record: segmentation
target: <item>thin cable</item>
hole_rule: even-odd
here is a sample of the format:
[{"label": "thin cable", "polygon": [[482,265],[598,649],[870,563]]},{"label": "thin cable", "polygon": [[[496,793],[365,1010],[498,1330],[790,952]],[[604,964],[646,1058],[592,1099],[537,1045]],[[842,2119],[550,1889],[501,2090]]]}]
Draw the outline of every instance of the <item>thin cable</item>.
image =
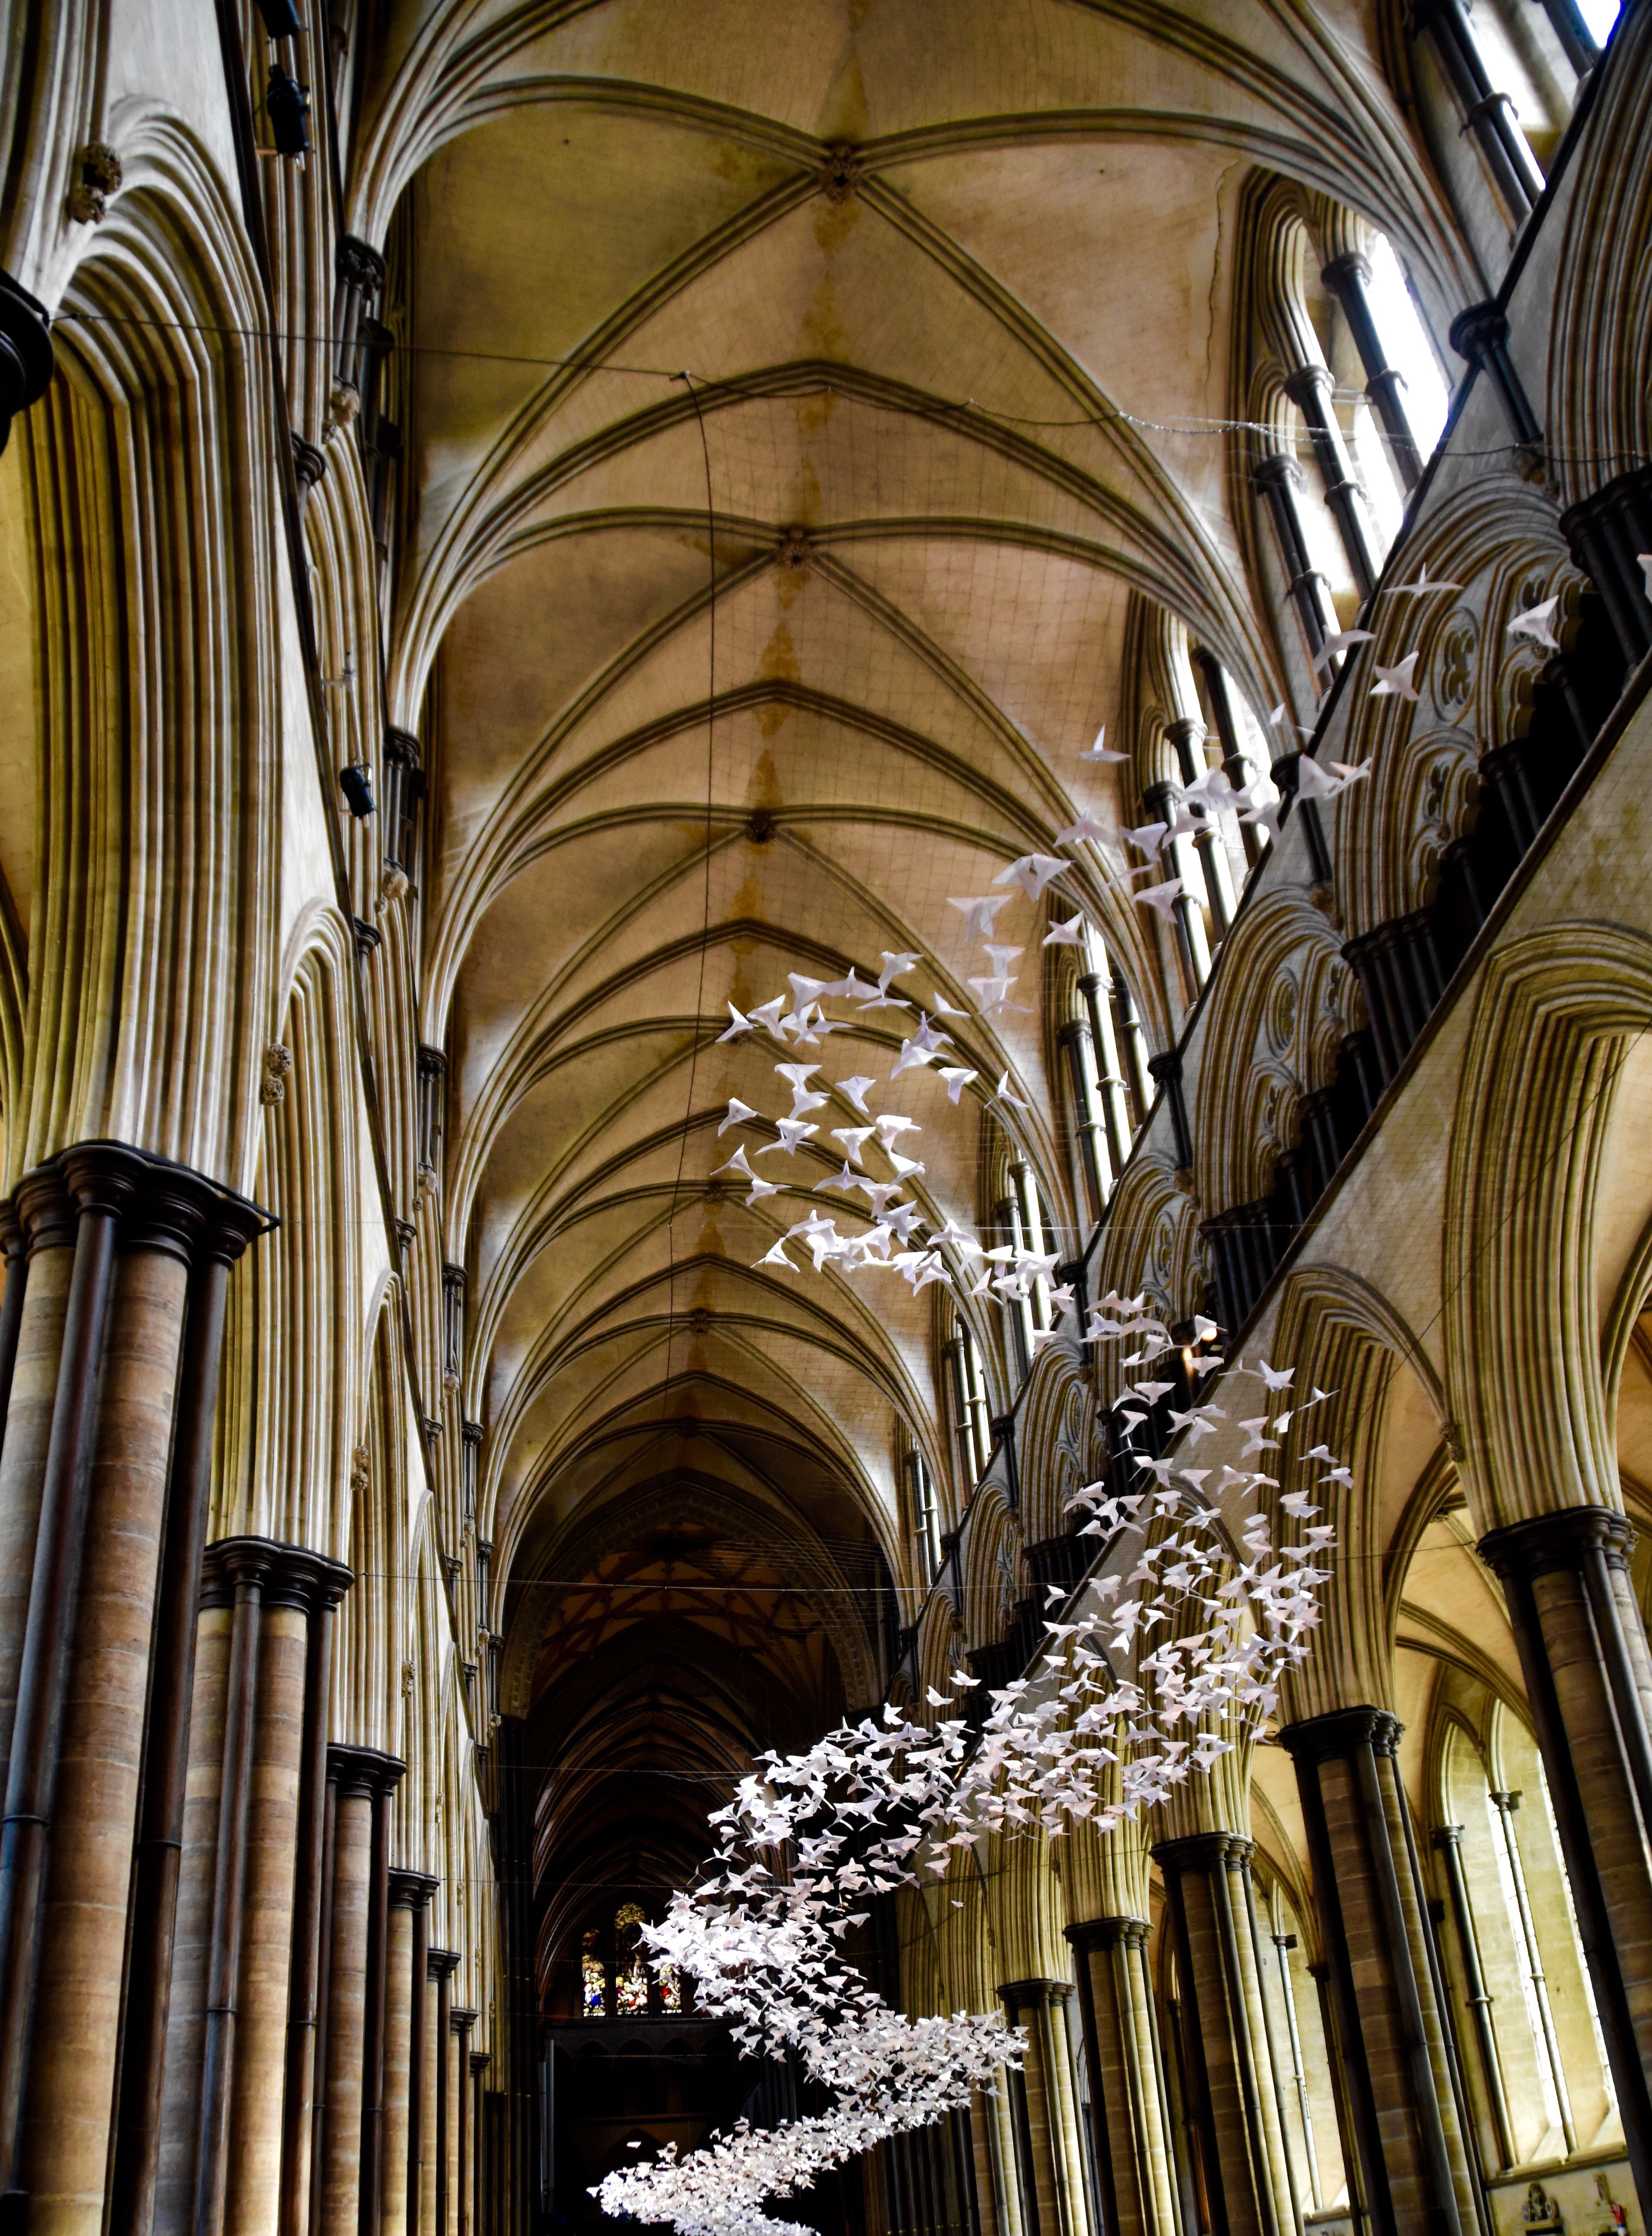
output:
[{"label": "thin cable", "polygon": [[[1214,417],[1164,422],[1119,408],[1063,419],[1009,413],[971,399],[937,398],[918,404],[880,398],[876,409],[898,416],[924,419],[971,416],[1001,425],[1061,431],[1119,424],[1186,439],[1254,433],[1275,444],[1287,442],[1306,457],[1314,455],[1308,430],[1250,419]],[[683,372],[589,356],[561,357],[470,349],[450,345],[397,340],[385,351],[385,357],[401,353],[471,362],[617,374],[671,383],[692,378]],[[68,321],[229,336],[274,344],[332,348],[338,339],[328,334],[236,325],[231,322],[168,319],[70,307],[54,313],[54,325]],[[1642,450],[1570,454],[1544,448],[1546,464],[1572,470],[1626,471],[1649,463]],[[760,398],[767,391],[752,385],[751,377],[694,377],[702,391]],[[1510,442],[1479,447],[1452,444],[1453,457],[1515,460],[1526,446]],[[1374,423],[1353,438],[1360,444],[1392,447],[1393,437]],[[798,397],[838,397],[844,391],[824,382],[817,388],[789,392]],[[1335,398],[1354,403],[1364,398],[1365,390],[1336,386]]]},{"label": "thin cable", "polygon": [[666,1363],[661,1391],[661,1428],[668,1424],[675,1328],[675,1232],[693,1116],[704,1008],[704,991],[709,929],[714,779],[715,675],[717,578],[714,504],[707,431],[693,373],[686,369],[671,377],[684,383],[694,406],[701,447],[706,485],[708,579],[708,682],[707,712],[707,760],[701,936],[687,1103],[668,1223],[668,1278]]}]

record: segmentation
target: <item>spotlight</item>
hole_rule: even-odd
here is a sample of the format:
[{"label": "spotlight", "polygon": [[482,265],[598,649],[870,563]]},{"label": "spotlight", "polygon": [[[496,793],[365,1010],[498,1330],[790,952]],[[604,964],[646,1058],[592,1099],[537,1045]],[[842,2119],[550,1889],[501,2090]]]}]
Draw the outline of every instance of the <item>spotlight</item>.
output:
[{"label": "spotlight", "polygon": [[339,770],[339,781],[351,814],[357,819],[364,819],[376,812],[367,770],[357,765],[347,765]]}]

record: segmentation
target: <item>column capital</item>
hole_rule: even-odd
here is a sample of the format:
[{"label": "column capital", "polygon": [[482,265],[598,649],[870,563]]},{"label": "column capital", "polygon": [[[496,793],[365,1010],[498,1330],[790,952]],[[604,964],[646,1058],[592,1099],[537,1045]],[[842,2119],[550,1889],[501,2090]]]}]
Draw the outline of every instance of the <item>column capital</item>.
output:
[{"label": "column capital", "polygon": [[488,2052],[471,2050],[469,2055],[470,2071],[473,2076],[480,2076],[492,2062],[491,2054]]},{"label": "column capital", "polygon": [[1442,1851],[1460,1847],[1464,1836],[1464,1827],[1458,1824],[1436,1827],[1431,1836],[1433,1847]]},{"label": "column capital", "polygon": [[462,1961],[459,1951],[433,1948],[427,1951],[428,1978],[436,1983],[451,1978],[457,1973]]},{"label": "column capital", "polygon": [[1405,1727],[1392,1712],[1367,1704],[1330,1712],[1282,1728],[1276,1735],[1277,1742],[1300,1763],[1317,1763],[1326,1759],[1350,1756],[1368,1746],[1375,1753],[1393,1756]]},{"label": "column capital", "polygon": [[1278,452],[1257,462],[1252,468],[1252,481],[1255,487],[1265,491],[1282,488],[1300,489],[1304,483],[1303,470],[1298,462],[1287,453]]},{"label": "column capital", "polygon": [[388,1904],[391,1909],[403,1908],[411,1910],[422,1909],[431,1901],[439,1888],[440,1880],[433,1875],[409,1869],[392,1867],[388,1871]]},{"label": "column capital", "polygon": [[50,1248],[73,1246],[76,1211],[55,1162],[36,1167],[18,1181],[14,1198],[16,1212],[30,1256]]},{"label": "column capital", "polygon": [[1242,1835],[1224,1830],[1194,1834],[1154,1845],[1149,1852],[1167,1878],[1180,1878],[1193,1873],[1208,1875],[1220,1867],[1236,1871],[1247,1866],[1254,1851],[1254,1842]]},{"label": "column capital", "polygon": [[204,1548],[198,1604],[202,1609],[232,1606],[240,1587],[264,1587],[274,1565],[271,1556],[280,1549],[270,1542],[258,1537],[237,1537],[216,1541]]},{"label": "column capital", "polygon": [[1071,1924],[1064,1929],[1064,1937],[1083,1955],[1095,1950],[1109,1950],[1117,1946],[1143,1947],[1152,1932],[1149,1922],[1126,1914]]},{"label": "column capital", "polygon": [[1359,251],[1349,251],[1333,259],[1323,266],[1321,275],[1322,283],[1339,297],[1350,286],[1366,286],[1372,282],[1372,268],[1367,258]]},{"label": "column capital", "polygon": [[56,1163],[78,1212],[97,1212],[111,1217],[122,1217],[143,1182],[147,1161],[139,1151],[118,1142],[99,1140],[79,1143],[60,1154]]},{"label": "column capital", "polygon": [[306,1547],[252,1536],[218,1540],[204,1549],[201,1605],[227,1605],[241,1577],[261,1582],[266,1607],[295,1607],[308,1614],[336,1607],[355,1580],[349,1568]]},{"label": "column capital", "polygon": [[1071,1983],[1038,1977],[1000,1985],[997,1992],[1008,2008],[1012,2022],[1018,2009],[1030,2009],[1066,2002],[1074,1992]]},{"label": "column capital", "polygon": [[1321,364],[1306,364],[1293,370],[1285,378],[1282,385],[1286,394],[1306,415],[1315,406],[1324,409],[1324,401],[1334,385],[1333,378],[1328,367]]},{"label": "column capital", "polygon": [[460,2038],[462,2043],[471,2032],[479,2015],[476,2009],[455,2006],[450,2012],[451,2030]]},{"label": "column capital", "polygon": [[1500,1580],[1529,1582],[1543,1574],[1578,1569],[1588,1555],[1601,1552],[1612,1565],[1627,1568],[1637,1534],[1626,1516],[1615,1509],[1590,1503],[1537,1516],[1495,1529],[1479,1541],[1478,1551]]},{"label": "column capital", "polygon": [[330,1781],[337,1785],[340,1797],[376,1799],[387,1794],[405,1773],[406,1763],[380,1750],[343,1743],[330,1743],[327,1749],[327,1774]]},{"label": "column capital", "polygon": [[1451,320],[1447,337],[1453,352],[1475,365],[1481,363],[1487,352],[1502,347],[1509,332],[1507,316],[1494,300],[1485,300],[1465,307]]}]

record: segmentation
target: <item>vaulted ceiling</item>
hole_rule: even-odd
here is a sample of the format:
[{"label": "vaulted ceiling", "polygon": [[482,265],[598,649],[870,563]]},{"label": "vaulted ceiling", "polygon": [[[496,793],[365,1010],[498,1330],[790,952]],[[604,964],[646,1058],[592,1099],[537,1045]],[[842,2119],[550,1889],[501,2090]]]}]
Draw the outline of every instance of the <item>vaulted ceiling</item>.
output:
[{"label": "vaulted ceiling", "polygon": [[[1446,228],[1379,65],[1378,6],[1006,0],[550,0],[516,6],[403,9],[359,103],[352,229],[396,242],[411,381],[402,406],[411,498],[390,647],[391,719],[422,734],[432,780],[423,1035],[450,1055],[449,1252],[471,1270],[471,1410],[485,1420],[493,1532],[517,1591],[516,1705],[563,1699],[583,1760],[645,1692],[627,1774],[670,1759],[691,1726],[724,1759],[734,1662],[752,1672],[744,1742],[864,1693],[874,1666],[876,1545],[902,1574],[896,1513],[901,1425],[944,1469],[934,1299],[890,1274],[787,1272],[755,1263],[809,1207],[856,1113],[838,1093],[814,1142],[754,1164],[781,1192],[753,1207],[714,1168],[761,1129],[717,1130],[732,1095],[772,1117],[789,1107],[767,1034],[718,1041],[727,1016],[785,990],[787,972],[876,977],[885,950],[925,958],[898,990],[958,1006],[957,1060],[981,1075],[956,1108],[923,1071],[873,1100],[918,1121],[923,1216],[976,1222],[986,1095],[1003,1072],[1030,1108],[992,1111],[1038,1170],[1065,1244],[1076,1231],[1037,964],[1044,914],[1021,899],[1004,917],[1027,1008],[982,1018],[965,981],[984,966],[951,896],[971,894],[1084,811],[1115,829],[1139,804],[1078,749],[1122,717],[1122,643],[1131,590],[1162,602],[1220,654],[1255,705],[1275,696],[1276,641],[1241,571],[1227,448],[1211,423],[1231,412],[1232,212],[1251,166],[1282,170],[1339,196],[1405,244],[1425,291],[1452,269]],[[1080,846],[1053,898],[1084,906],[1138,972],[1153,1038],[1166,1036],[1116,842]],[[912,1013],[834,1004],[822,1076],[885,1075]]]}]

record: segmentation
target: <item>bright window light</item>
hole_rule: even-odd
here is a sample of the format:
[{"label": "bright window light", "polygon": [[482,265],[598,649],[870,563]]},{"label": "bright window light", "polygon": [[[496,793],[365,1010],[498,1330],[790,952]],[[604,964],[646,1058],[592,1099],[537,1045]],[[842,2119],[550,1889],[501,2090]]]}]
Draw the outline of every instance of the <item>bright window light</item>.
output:
[{"label": "bright window light", "polygon": [[1374,320],[1390,364],[1402,374],[1405,385],[1405,407],[1420,451],[1425,458],[1434,448],[1445,422],[1450,394],[1399,261],[1388,240],[1380,233],[1374,235],[1369,259],[1372,271],[1370,298]]},{"label": "bright window light", "polygon": [[1618,17],[1620,11],[1620,0],[1577,0],[1578,10],[1596,45],[1603,47]]}]

